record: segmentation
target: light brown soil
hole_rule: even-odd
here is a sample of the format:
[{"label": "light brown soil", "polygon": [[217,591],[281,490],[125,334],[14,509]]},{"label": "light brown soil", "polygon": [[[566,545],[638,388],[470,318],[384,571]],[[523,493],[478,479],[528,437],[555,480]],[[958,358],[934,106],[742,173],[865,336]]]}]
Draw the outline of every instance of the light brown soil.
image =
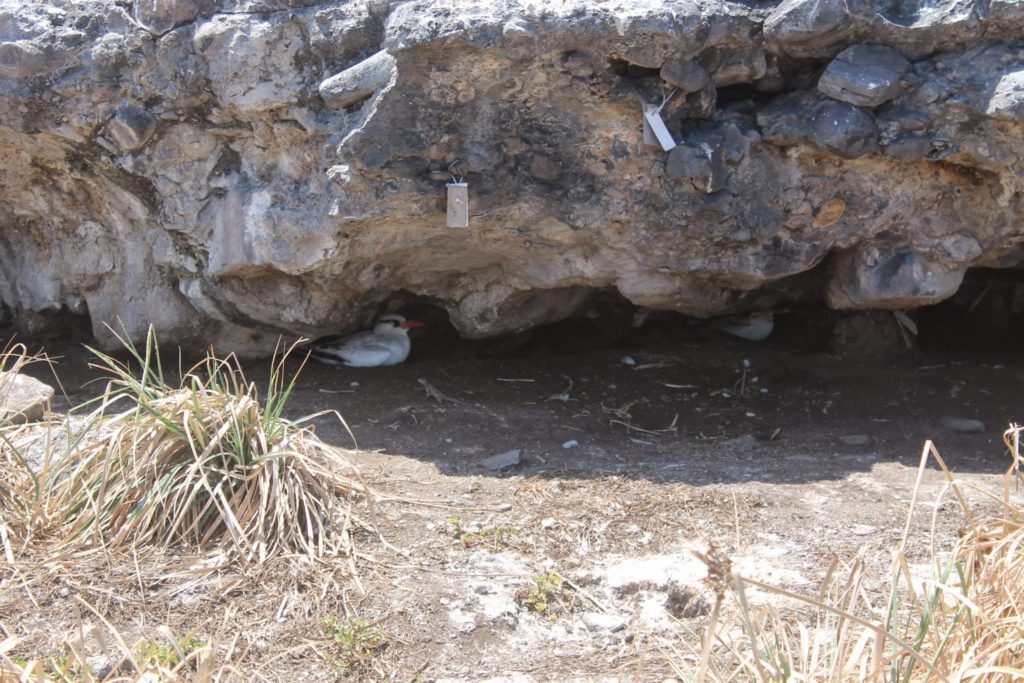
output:
[{"label": "light brown soil", "polygon": [[[887,584],[891,552],[901,537],[923,443],[931,438],[960,479],[1000,495],[1009,460],[1000,435],[1008,423],[1022,418],[1020,403],[1024,366],[1019,359],[961,359],[916,355],[881,361],[858,361],[721,338],[686,344],[663,339],[640,346],[567,355],[449,361],[436,354],[384,369],[306,368],[290,407],[294,417],[334,408],[344,416],[361,449],[352,459],[384,500],[362,512],[380,533],[357,532],[359,587],[342,561],[284,577],[270,570],[224,597],[207,598],[202,584],[175,595],[172,586],[153,584],[144,595],[126,579],[110,597],[92,570],[54,582],[36,606],[23,595],[0,604],[0,623],[39,650],[56,641],[81,618],[74,592],[84,595],[128,635],[149,637],[162,622],[180,633],[194,627],[205,640],[219,627],[242,679],[283,680],[572,680],[662,681],[674,675],[668,660],[683,658],[696,644],[709,599],[700,581],[704,567],[689,552],[713,540],[723,546],[743,574],[813,594],[832,558],[863,557],[874,577],[866,589],[880,593]],[[325,638],[325,618],[356,615],[379,628],[387,643],[343,664]],[[92,394],[84,351],[68,347],[59,373],[73,404]],[[909,561],[925,562],[932,505],[916,511]],[[939,515],[936,539],[940,549],[950,548],[962,520],[948,495]],[[571,582],[547,595],[548,609],[537,613],[536,578],[553,572]],[[334,444],[353,446],[343,427],[326,417],[317,419],[317,434]],[[964,435],[941,426],[943,416],[981,419],[986,432]],[[482,459],[519,448],[521,463],[496,473],[481,467]],[[921,497],[932,502],[945,482],[940,471],[927,469]],[[265,376],[266,363],[247,363],[252,380]],[[843,435],[867,435],[871,443],[846,445]],[[979,494],[971,494],[980,511],[993,505]],[[420,379],[451,400],[431,398]]]}]

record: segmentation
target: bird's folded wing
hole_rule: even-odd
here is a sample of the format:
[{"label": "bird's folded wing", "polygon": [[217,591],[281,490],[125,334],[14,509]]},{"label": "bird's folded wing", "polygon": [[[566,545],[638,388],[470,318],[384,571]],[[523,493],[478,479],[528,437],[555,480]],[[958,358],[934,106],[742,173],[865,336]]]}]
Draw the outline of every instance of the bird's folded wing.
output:
[{"label": "bird's folded wing", "polygon": [[359,365],[372,366],[384,364],[392,358],[392,348],[388,345],[371,338],[364,338],[360,339],[350,340],[338,347],[338,352],[349,365]]},{"label": "bird's folded wing", "polygon": [[348,362],[353,365],[357,364],[371,366],[381,365],[389,361],[392,357],[392,350],[387,346],[376,344],[366,344],[353,349],[346,348],[343,355]]},{"label": "bird's folded wing", "polygon": [[346,337],[330,339],[330,338],[317,342],[312,345],[315,350],[325,354],[334,354],[339,355],[345,353],[347,349],[361,346],[368,343],[375,343],[376,339],[372,333],[362,332]]}]

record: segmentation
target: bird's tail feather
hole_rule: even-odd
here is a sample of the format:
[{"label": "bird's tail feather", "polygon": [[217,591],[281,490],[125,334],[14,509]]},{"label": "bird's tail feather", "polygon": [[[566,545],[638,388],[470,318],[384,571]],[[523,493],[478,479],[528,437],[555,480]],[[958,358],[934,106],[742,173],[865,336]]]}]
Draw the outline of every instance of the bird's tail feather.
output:
[{"label": "bird's tail feather", "polygon": [[340,366],[346,365],[345,359],[340,358],[336,355],[325,352],[313,347],[308,349],[311,358],[321,363]]}]

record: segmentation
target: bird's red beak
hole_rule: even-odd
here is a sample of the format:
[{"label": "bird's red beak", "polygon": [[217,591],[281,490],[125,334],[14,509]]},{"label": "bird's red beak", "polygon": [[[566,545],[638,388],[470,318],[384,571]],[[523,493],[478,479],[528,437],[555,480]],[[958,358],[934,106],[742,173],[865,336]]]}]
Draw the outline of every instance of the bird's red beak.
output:
[{"label": "bird's red beak", "polygon": [[421,327],[425,327],[427,325],[421,321],[413,320],[407,320],[399,325],[399,327],[405,329],[409,329]]}]

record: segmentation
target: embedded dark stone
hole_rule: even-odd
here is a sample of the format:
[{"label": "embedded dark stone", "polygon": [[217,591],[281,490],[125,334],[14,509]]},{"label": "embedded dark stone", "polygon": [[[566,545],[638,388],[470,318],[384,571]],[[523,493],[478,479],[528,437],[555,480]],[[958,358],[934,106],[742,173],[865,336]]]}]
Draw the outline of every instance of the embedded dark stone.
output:
[{"label": "embedded dark stone", "polygon": [[870,113],[846,103],[833,101],[823,103],[814,111],[811,137],[814,142],[845,158],[856,158],[875,152],[877,148],[878,128]]},{"label": "embedded dark stone", "polygon": [[697,92],[701,90],[708,81],[708,74],[700,65],[692,61],[683,62],[675,61],[665,62],[660,73],[662,79],[685,93]]},{"label": "embedded dark stone", "polygon": [[781,49],[787,53],[802,56],[816,56],[826,53],[828,46],[834,43],[848,33],[851,25],[851,19],[846,0],[785,0],[776,7],[764,22],[763,30],[765,38],[780,45]]},{"label": "embedded dark stone", "polygon": [[885,146],[885,152],[892,157],[905,161],[910,161],[924,159],[934,148],[933,140],[927,136],[911,135],[904,135]]},{"label": "embedded dark stone", "polygon": [[115,117],[108,123],[107,130],[109,135],[122,151],[133,151],[142,147],[152,135],[156,128],[156,119],[147,111],[143,108],[132,104],[124,104],[119,107]]},{"label": "embedded dark stone", "polygon": [[669,153],[666,165],[666,173],[673,177],[688,178],[694,181],[694,185],[699,189],[707,193],[716,192],[724,188],[728,174],[728,169],[723,155],[720,148],[713,148],[708,145],[697,147],[686,145],[679,145]]},{"label": "embedded dark stone", "polygon": [[818,89],[827,96],[861,107],[876,107],[894,98],[907,87],[906,78],[911,69],[911,63],[894,49],[880,45],[854,45],[841,52],[828,66],[818,82]]}]

